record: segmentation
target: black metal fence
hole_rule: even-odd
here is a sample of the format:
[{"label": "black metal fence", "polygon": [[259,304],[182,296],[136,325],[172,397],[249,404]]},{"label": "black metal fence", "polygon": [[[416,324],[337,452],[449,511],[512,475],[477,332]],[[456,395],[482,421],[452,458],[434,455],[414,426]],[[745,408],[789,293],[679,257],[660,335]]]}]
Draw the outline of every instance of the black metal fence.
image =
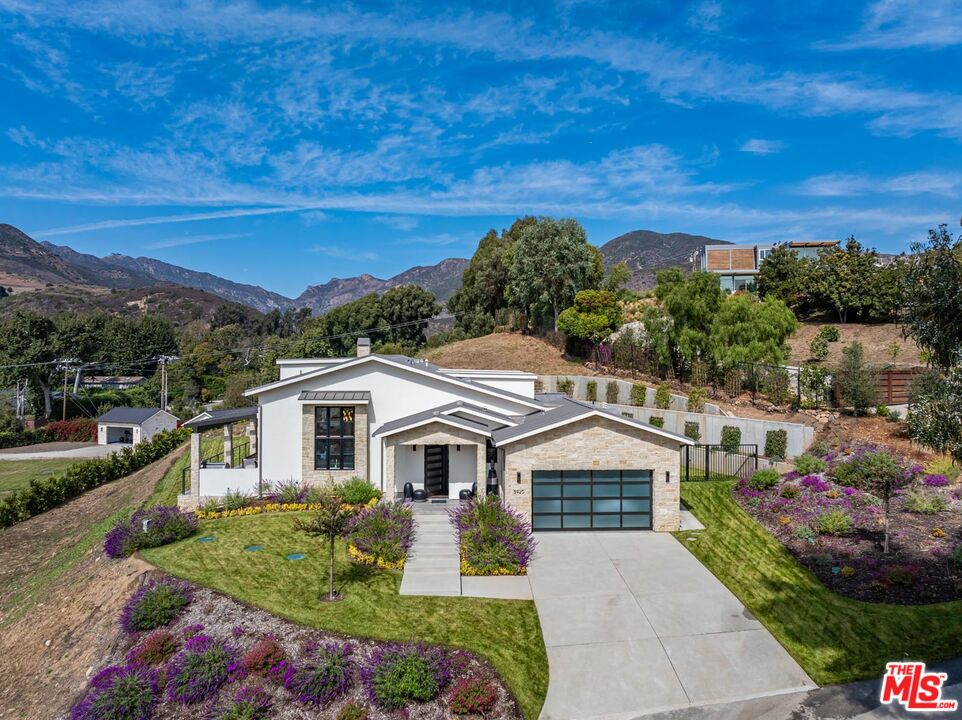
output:
[{"label": "black metal fence", "polygon": [[747,479],[759,468],[758,446],[753,444],[726,446],[718,444],[683,446],[681,461],[681,481],[705,481]]},{"label": "black metal fence", "polygon": [[[200,461],[200,467],[234,468],[240,468],[245,466],[245,461],[250,455],[250,440],[244,439],[233,444],[230,463],[225,463],[223,449],[204,457]],[[186,494],[190,493],[191,469],[190,464],[183,468],[181,474],[181,493]]]}]

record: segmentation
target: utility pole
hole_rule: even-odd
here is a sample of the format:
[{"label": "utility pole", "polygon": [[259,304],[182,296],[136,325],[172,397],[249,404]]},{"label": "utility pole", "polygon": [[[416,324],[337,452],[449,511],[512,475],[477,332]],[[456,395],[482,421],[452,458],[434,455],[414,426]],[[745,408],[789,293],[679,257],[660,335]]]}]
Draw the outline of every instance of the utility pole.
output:
[{"label": "utility pole", "polygon": [[65,359],[59,360],[59,368],[64,370],[64,376],[62,402],[62,420],[66,420],[67,390],[68,377],[71,367],[80,363],[81,361],[75,358]]},{"label": "utility pole", "polygon": [[160,402],[161,410],[167,411],[168,399],[168,381],[167,366],[169,362],[177,361],[178,356],[164,355],[159,358],[161,373],[161,387]]}]

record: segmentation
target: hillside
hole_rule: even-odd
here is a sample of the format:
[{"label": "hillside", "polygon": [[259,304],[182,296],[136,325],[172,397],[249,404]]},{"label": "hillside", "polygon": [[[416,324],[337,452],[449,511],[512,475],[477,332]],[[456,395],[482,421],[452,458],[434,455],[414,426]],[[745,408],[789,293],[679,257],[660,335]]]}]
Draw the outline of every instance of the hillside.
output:
[{"label": "hillside", "polygon": [[595,374],[583,365],[565,360],[561,351],[542,338],[518,333],[497,333],[448,344],[422,354],[426,359],[443,367],[463,369],[502,369],[524,371],[539,374],[565,374],[588,375]]},{"label": "hillside", "polygon": [[0,284],[6,287],[12,287],[15,291],[53,285],[71,285],[96,284],[82,268],[76,267],[37,243],[31,238],[15,227],[0,223]]},{"label": "hillside", "polygon": [[461,258],[449,258],[430,266],[416,266],[385,280],[366,274],[357,277],[343,279],[335,278],[323,284],[310,286],[293,302],[296,307],[311,307],[315,315],[322,314],[335,307],[357,299],[372,292],[382,293],[394,287],[407,284],[416,284],[433,293],[441,304],[447,300],[460,285],[462,274],[469,261]]},{"label": "hillside", "polygon": [[[925,364],[921,361],[918,346],[910,339],[903,337],[901,329],[894,323],[859,324],[854,323],[844,324],[807,322],[801,324],[799,328],[788,341],[790,352],[790,364],[798,365],[810,362],[809,345],[817,334],[820,328],[827,324],[832,324],[839,330],[840,340],[829,344],[829,355],[821,364],[829,366],[837,366],[842,359],[842,349],[848,344],[857,340],[863,345],[866,362],[879,365],[918,366]],[[893,358],[891,347],[898,347],[897,355]]]},{"label": "hillside", "polygon": [[637,230],[619,236],[609,241],[600,247],[606,268],[618,263],[624,262],[632,272],[633,276],[627,285],[630,289],[642,291],[653,288],[655,284],[655,274],[657,270],[674,267],[690,270],[692,253],[706,245],[732,243],[703,236],[681,233],[662,233],[646,230]]}]

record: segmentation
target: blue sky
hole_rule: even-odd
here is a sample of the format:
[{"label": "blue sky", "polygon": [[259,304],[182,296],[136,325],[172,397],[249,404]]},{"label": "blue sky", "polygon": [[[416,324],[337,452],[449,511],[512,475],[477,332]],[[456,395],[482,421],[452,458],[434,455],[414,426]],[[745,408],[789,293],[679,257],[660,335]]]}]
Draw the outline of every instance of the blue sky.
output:
[{"label": "blue sky", "polygon": [[483,232],[527,213],[577,217],[597,245],[633,228],[691,232],[736,241],[843,238],[851,234],[883,251],[900,252],[938,222],[957,227],[962,209],[962,2],[940,1],[733,3],[715,0],[685,3],[635,2],[339,4],[196,0],[181,3],[0,0],[0,97],[0,218],[40,238],[100,255],[113,252],[154,257],[296,296],[306,285],[367,272],[384,277],[450,256],[469,256]]}]

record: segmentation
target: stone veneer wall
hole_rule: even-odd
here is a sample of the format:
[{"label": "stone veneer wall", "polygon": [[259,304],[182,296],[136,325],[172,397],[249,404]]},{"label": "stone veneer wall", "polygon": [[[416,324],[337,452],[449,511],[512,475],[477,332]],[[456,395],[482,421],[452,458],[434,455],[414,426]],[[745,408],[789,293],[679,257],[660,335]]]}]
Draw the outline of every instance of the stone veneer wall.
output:
[{"label": "stone veneer wall", "polygon": [[387,497],[391,498],[402,489],[396,487],[395,455],[397,446],[424,445],[476,445],[476,481],[480,489],[486,486],[486,437],[475,433],[438,422],[432,422],[426,425],[401,432],[384,438],[384,463],[385,473],[383,490]]},{"label": "stone veneer wall", "polygon": [[[678,442],[641,430],[635,430],[611,420],[595,417],[578,421],[505,446],[504,477],[505,499],[507,503],[530,518],[532,470],[560,470],[591,469],[606,470],[633,469],[652,470],[652,528],[657,531],[678,531],[680,523],[680,453]],[[665,472],[670,473],[670,482],[665,482]],[[520,471],[521,481],[516,480]]]},{"label": "stone veneer wall", "polygon": [[355,468],[351,470],[314,470],[315,411],[317,405],[303,404],[302,409],[302,482],[309,484],[318,484],[330,481],[341,482],[355,476],[369,479],[369,426],[367,405],[350,406],[355,408],[354,438],[355,444]]}]

